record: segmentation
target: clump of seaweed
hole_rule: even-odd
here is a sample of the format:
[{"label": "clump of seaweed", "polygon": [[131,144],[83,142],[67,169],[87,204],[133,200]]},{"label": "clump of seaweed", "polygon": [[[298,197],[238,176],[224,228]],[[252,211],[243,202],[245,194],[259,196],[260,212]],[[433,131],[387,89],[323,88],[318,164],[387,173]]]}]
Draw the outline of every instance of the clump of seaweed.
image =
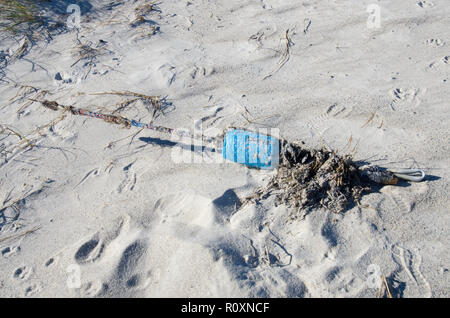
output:
[{"label": "clump of seaweed", "polygon": [[349,156],[340,156],[335,152],[324,149],[318,150],[306,148],[303,143],[291,143],[281,139],[280,144],[280,160],[279,167],[276,173],[270,180],[267,186],[257,189],[254,195],[246,198],[243,202],[257,201],[267,198],[271,193],[275,194],[275,204],[284,204],[290,208],[294,208],[291,218],[301,217],[314,208],[324,208],[335,213],[342,213],[351,202],[358,203],[363,192],[370,189],[361,179],[358,166],[353,162]]}]

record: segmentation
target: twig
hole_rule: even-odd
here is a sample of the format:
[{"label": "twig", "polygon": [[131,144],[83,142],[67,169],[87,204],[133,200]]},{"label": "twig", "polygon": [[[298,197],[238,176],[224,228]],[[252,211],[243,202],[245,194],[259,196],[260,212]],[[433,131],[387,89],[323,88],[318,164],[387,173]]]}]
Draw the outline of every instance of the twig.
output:
[{"label": "twig", "polygon": [[[111,92],[107,92],[91,93],[88,95],[107,95],[128,96],[132,96],[151,103],[154,108],[153,118],[156,113],[156,111],[160,111],[162,114],[163,112],[161,104],[161,97],[157,96],[146,95],[129,91],[122,91],[124,92],[117,91],[113,91]],[[126,101],[119,105],[119,108],[114,111],[115,112],[120,110],[124,107],[128,106],[130,104],[129,103],[137,101],[139,99],[133,99],[135,100],[130,100]],[[127,106],[122,106],[125,104]]]},{"label": "twig", "polygon": [[384,285],[384,283],[382,279],[380,286],[378,293],[378,294],[377,298],[381,298],[382,297],[382,293]]},{"label": "twig", "polygon": [[385,276],[383,274],[382,278],[386,288],[389,298],[393,298],[389,288],[388,283]]},{"label": "twig", "polygon": [[306,35],[309,30],[310,26],[311,26],[312,20],[308,18],[305,18],[304,23],[305,26],[303,31],[305,35]]},{"label": "twig", "polygon": [[378,298],[381,298],[383,294],[382,295],[383,290],[383,286],[386,290],[387,294],[389,298],[393,298],[393,297],[390,291],[385,275],[382,275],[381,278],[381,283],[380,288],[378,294]]},{"label": "twig", "polygon": [[0,127],[3,131],[6,130],[15,135],[21,140],[23,140],[27,142],[28,146],[30,146],[32,149],[34,146],[34,144],[30,141],[22,134],[10,128],[3,124],[0,124]]},{"label": "twig", "polygon": [[11,235],[6,237],[0,238],[0,243],[6,241],[10,239],[13,239],[25,236],[31,233],[33,233],[40,229],[40,227],[38,226],[34,228],[26,231],[22,233],[15,235]]},{"label": "twig", "polygon": [[264,80],[270,77],[280,70],[289,60],[290,58],[290,47],[295,44],[294,43],[291,39],[289,35],[289,30],[288,28],[285,32],[285,38],[284,38],[286,42],[284,51],[279,62],[277,63],[279,64],[277,68],[272,72],[264,77],[263,80]]},{"label": "twig", "polygon": [[111,141],[106,147],[105,145],[105,149],[110,149],[116,144],[121,141],[122,141],[131,137],[130,144],[131,144],[133,140],[137,135],[143,131],[143,128],[137,132],[123,138],[113,141]]}]

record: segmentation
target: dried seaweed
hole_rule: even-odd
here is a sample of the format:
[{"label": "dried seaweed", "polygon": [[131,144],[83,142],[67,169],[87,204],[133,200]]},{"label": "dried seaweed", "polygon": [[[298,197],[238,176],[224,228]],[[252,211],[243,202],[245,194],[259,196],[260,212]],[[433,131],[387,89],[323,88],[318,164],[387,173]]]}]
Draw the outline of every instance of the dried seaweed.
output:
[{"label": "dried seaweed", "polygon": [[351,202],[358,203],[363,192],[370,189],[365,182],[361,181],[359,167],[347,156],[340,156],[335,152],[324,149],[318,150],[308,149],[301,143],[290,143],[281,139],[280,144],[280,163],[277,172],[270,180],[267,186],[258,189],[255,194],[245,199],[243,203],[267,198],[270,194],[275,193],[275,204],[282,204],[295,209],[290,218],[295,218],[304,215],[313,209],[322,207],[335,213],[342,213]]}]

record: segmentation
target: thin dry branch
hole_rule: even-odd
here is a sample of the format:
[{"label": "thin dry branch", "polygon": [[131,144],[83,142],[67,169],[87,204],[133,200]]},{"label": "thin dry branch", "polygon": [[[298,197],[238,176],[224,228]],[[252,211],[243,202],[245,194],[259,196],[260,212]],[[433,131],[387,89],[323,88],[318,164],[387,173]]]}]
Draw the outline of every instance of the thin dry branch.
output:
[{"label": "thin dry branch", "polygon": [[8,236],[1,238],[0,239],[0,243],[1,243],[8,240],[13,239],[19,238],[35,232],[40,229],[40,226],[37,226],[32,229],[28,230],[18,234]]},{"label": "thin dry branch", "polygon": [[0,128],[1,128],[0,134],[6,132],[4,131],[8,131],[11,135],[12,134],[16,136],[22,141],[22,140],[26,142],[29,147],[33,148],[34,146],[34,144],[26,137],[21,133],[9,127],[4,124],[0,124]]},{"label": "thin dry branch", "polygon": [[120,96],[133,97],[135,98],[125,100],[124,102],[118,104],[118,109],[117,107],[112,113],[119,113],[128,106],[140,100],[146,105],[151,105],[153,109],[152,116],[152,121],[158,113],[165,114],[162,105],[163,103],[160,97],[158,96],[147,95],[139,93],[128,91],[113,91],[111,92],[107,92],[89,93],[89,95],[113,95]]},{"label": "thin dry branch", "polygon": [[373,121],[374,118],[376,114],[376,112],[372,112],[370,117],[369,118],[366,122],[366,123],[361,126],[361,128],[363,128],[367,126],[371,121]]},{"label": "thin dry branch", "polygon": [[280,59],[278,63],[278,67],[273,71],[269,74],[264,77],[263,80],[264,80],[272,76],[277,72],[289,61],[291,53],[290,54],[290,49],[294,44],[289,34],[289,30],[288,28],[285,32],[284,40],[285,42],[285,46],[282,54]]}]

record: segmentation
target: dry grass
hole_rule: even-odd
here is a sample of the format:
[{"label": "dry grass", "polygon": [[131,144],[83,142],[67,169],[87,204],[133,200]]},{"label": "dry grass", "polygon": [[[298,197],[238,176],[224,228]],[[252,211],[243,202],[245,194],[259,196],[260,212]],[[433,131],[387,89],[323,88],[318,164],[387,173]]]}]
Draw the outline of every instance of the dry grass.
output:
[{"label": "dry grass", "polygon": [[22,57],[29,52],[35,43],[39,40],[51,41],[53,32],[58,32],[63,29],[65,25],[61,15],[49,11],[51,7],[45,4],[51,0],[0,0],[0,41],[7,39],[13,39],[17,41],[19,45],[18,49],[13,54],[5,56],[0,56],[0,81],[4,81],[5,75],[3,69],[10,63]]},{"label": "dry grass", "polygon": [[39,26],[43,24],[43,20],[34,2],[37,1],[25,0],[0,0],[0,27],[9,32],[16,34],[26,32],[30,30],[34,26]]},{"label": "dry grass", "polygon": [[9,162],[17,155],[23,150],[31,149],[36,146],[35,140],[30,138],[15,128],[4,124],[0,124],[0,136],[2,136],[1,141],[2,141],[11,137],[16,137],[20,140],[17,142],[12,142],[4,143],[0,144],[0,154],[3,160],[0,163],[0,167]]},{"label": "dry grass", "polygon": [[289,30],[288,28],[285,32],[283,40],[284,42],[280,60],[279,60],[277,68],[269,74],[264,77],[263,80],[264,80],[272,76],[277,72],[289,61],[291,54],[290,49],[294,44],[289,34]]},{"label": "dry grass", "polygon": [[110,92],[106,92],[90,93],[90,95],[114,95],[119,96],[127,98],[116,105],[116,109],[111,114],[116,114],[121,112],[129,106],[139,101],[141,101],[146,107],[148,111],[152,113],[152,122],[159,113],[164,114],[164,109],[166,102],[158,96],[148,95],[143,94],[129,91],[114,91]]},{"label": "dry grass", "polygon": [[376,112],[372,112],[369,118],[361,127],[362,128],[364,128],[372,122],[376,114]]},{"label": "dry grass", "polygon": [[20,140],[21,142],[24,141],[28,147],[33,148],[34,146],[34,144],[29,140],[23,134],[8,126],[4,124],[0,124],[0,135],[3,134],[12,135],[17,136]]},{"label": "dry grass", "polygon": [[131,144],[135,137],[141,133],[144,129],[143,128],[137,131],[137,132],[125,137],[121,138],[117,140],[112,141],[106,145],[104,149],[112,149],[115,145],[124,140],[130,139],[129,145],[130,144]]},{"label": "dry grass", "polygon": [[0,243],[13,239],[16,239],[27,235],[35,232],[41,228],[38,226],[31,229],[25,231],[21,233],[8,236],[7,236],[0,238]]},{"label": "dry grass", "polygon": [[378,295],[378,298],[381,298],[383,295],[383,291],[385,290],[389,298],[393,298],[393,297],[390,290],[386,277],[383,275],[382,274],[381,281],[382,281],[381,284]]},{"label": "dry grass", "polygon": [[106,48],[106,42],[100,40],[95,47],[91,41],[84,43],[77,39],[77,44],[74,49],[75,53],[74,54],[77,59],[71,66],[72,67],[79,63],[80,61],[84,61],[86,66],[89,68],[85,75],[84,78],[85,80],[93,68],[98,61],[98,57],[105,55],[113,53]]},{"label": "dry grass", "polygon": [[257,46],[258,50],[259,49],[263,47],[262,40],[264,36],[264,32],[261,31],[249,37],[248,41],[252,40],[256,42]]},{"label": "dry grass", "polygon": [[160,12],[159,8],[157,6],[157,1],[153,1],[148,3],[142,4],[140,5],[135,8],[135,19],[129,24],[132,26],[136,26],[140,24],[148,22],[146,18],[147,15],[153,12]]},{"label": "dry grass", "polygon": [[[0,144],[0,154],[4,160],[0,164],[0,166],[10,161],[14,157],[23,151],[38,147],[37,145],[39,138],[46,135],[42,131],[50,127],[63,120],[67,116],[64,113],[44,125],[36,127],[32,132],[23,133],[16,128],[8,124],[0,123],[0,131],[1,141],[16,137],[19,142],[12,141]],[[38,101],[34,99],[35,98],[41,98],[50,92],[31,86],[25,85],[16,85],[19,89],[17,94],[12,98],[10,100],[10,104],[27,99],[26,102],[17,110],[17,116],[20,117],[28,106],[33,102]],[[32,98],[27,97],[32,94],[33,98]]]},{"label": "dry grass", "polygon": [[[358,150],[359,142],[360,140],[358,139],[354,145],[353,144],[353,136],[351,135],[347,143],[344,147],[346,150],[346,155],[350,158],[355,158]],[[352,145],[353,146],[353,150],[352,147]]]},{"label": "dry grass", "polygon": [[9,100],[10,104],[26,100],[22,106],[16,112],[19,119],[25,111],[33,102],[35,100],[45,97],[50,91],[40,89],[36,87],[28,85],[15,84],[13,87],[18,89],[16,95]]}]

